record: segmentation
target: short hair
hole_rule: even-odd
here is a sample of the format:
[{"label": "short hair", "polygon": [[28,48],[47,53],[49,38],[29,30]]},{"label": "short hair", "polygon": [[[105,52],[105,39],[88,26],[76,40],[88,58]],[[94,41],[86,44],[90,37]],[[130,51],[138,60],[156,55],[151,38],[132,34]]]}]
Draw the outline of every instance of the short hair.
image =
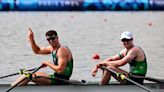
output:
[{"label": "short hair", "polygon": [[48,31],[47,31],[45,35],[48,36],[54,36],[52,35],[58,36],[56,31],[54,30],[50,30]]}]

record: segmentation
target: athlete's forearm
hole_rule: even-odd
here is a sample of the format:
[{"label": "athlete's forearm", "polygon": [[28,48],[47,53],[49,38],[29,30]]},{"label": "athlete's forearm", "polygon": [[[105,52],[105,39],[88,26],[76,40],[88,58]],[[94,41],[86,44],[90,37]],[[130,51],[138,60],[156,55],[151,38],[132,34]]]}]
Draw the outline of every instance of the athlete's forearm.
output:
[{"label": "athlete's forearm", "polygon": [[108,66],[119,67],[125,65],[126,63],[121,60],[116,60],[112,62],[105,62],[105,65]]},{"label": "athlete's forearm", "polygon": [[38,54],[39,50],[40,52],[40,48],[35,42],[35,40],[32,40],[31,43],[31,47],[34,53],[37,54]]},{"label": "athlete's forearm", "polygon": [[63,68],[53,64],[49,62],[48,64],[47,62],[47,66],[48,66],[56,72],[59,73],[61,73],[65,70]]}]

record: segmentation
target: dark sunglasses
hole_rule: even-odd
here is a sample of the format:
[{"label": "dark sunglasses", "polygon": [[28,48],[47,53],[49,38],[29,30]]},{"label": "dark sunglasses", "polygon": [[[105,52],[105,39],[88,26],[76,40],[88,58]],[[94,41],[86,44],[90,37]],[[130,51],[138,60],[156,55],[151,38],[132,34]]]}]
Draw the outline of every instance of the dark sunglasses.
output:
[{"label": "dark sunglasses", "polygon": [[120,41],[124,42],[128,42],[132,39],[123,39]]},{"label": "dark sunglasses", "polygon": [[49,37],[51,38],[47,38],[47,41],[53,40],[57,37]]}]

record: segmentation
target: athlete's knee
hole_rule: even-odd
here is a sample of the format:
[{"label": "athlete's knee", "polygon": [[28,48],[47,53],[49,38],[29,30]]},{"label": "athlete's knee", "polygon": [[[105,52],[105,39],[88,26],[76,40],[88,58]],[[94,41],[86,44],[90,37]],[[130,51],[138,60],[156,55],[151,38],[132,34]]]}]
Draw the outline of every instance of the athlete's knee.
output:
[{"label": "athlete's knee", "polygon": [[41,77],[39,76],[43,76],[42,72],[37,72],[31,75],[31,80],[34,81],[39,78]]},{"label": "athlete's knee", "polygon": [[41,72],[37,72],[32,75],[40,76],[42,76],[45,75]]}]

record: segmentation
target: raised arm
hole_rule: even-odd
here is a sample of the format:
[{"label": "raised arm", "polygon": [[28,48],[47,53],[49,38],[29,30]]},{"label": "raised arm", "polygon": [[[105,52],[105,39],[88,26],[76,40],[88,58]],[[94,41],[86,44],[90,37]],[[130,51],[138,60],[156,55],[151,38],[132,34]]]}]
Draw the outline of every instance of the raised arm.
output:
[{"label": "raised arm", "polygon": [[34,53],[37,54],[50,54],[51,52],[51,51],[50,47],[42,47],[42,48],[37,45],[34,39],[34,34],[32,30],[31,29],[31,28],[27,29],[29,30],[28,36],[30,44],[31,42],[31,47]]}]

